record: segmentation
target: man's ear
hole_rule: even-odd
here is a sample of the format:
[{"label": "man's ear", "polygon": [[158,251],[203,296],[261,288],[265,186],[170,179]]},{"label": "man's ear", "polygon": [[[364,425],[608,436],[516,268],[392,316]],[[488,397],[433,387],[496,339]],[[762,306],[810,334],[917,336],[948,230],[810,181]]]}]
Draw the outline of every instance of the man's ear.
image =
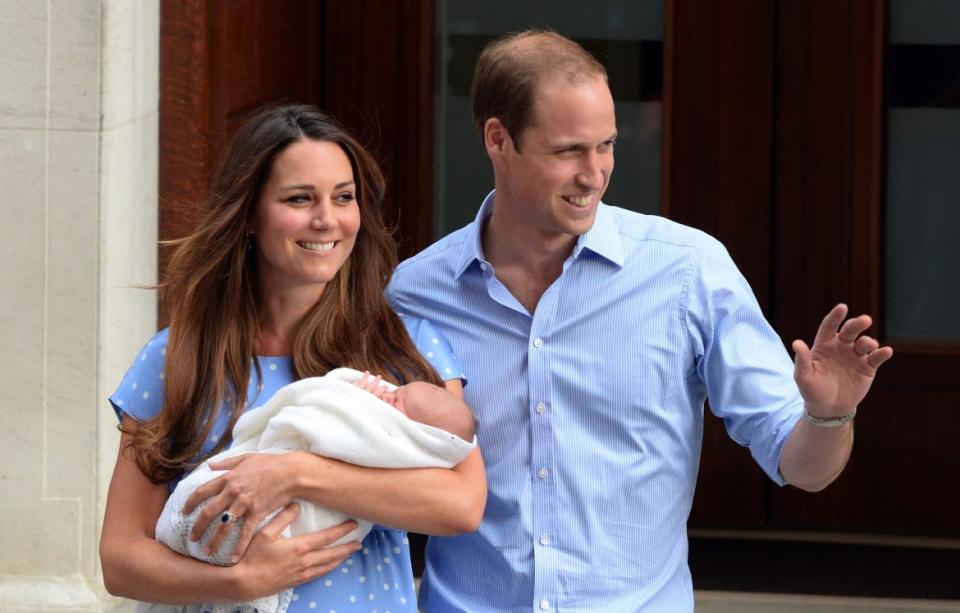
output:
[{"label": "man's ear", "polygon": [[498,118],[493,117],[486,120],[483,130],[483,137],[485,149],[490,157],[499,156],[504,153],[508,145],[512,145],[511,138],[506,128]]}]

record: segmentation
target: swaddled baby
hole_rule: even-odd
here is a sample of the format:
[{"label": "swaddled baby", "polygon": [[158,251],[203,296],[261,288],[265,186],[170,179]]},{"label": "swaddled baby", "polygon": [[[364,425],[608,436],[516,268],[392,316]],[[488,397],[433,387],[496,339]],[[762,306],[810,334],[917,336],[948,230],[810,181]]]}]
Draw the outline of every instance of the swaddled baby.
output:
[{"label": "swaddled baby", "polygon": [[[182,554],[219,565],[230,565],[233,551],[239,539],[244,519],[223,513],[222,521],[233,525],[215,552],[207,553],[206,548],[221,523],[213,521],[197,542],[189,539],[194,521],[205,504],[199,504],[188,516],[182,513],[183,505],[195,489],[226,471],[211,471],[208,465],[245,453],[281,453],[304,450],[357,465],[382,468],[452,467],[465,459],[475,446],[473,418],[468,407],[459,397],[435,385],[419,381],[398,387],[356,370],[341,368],[320,377],[303,379],[283,387],[263,406],[244,413],[234,427],[232,447],[208,460],[179,483],[168,499],[157,523],[156,538]],[[371,523],[304,501],[298,501],[302,510],[288,529],[290,535],[312,533],[354,518],[359,527],[333,544],[363,539],[372,527]],[[258,611],[262,613],[283,612],[287,607],[292,589],[280,594],[241,604],[165,608],[155,605],[140,611]],[[270,521],[279,509],[263,520],[258,529]]]}]

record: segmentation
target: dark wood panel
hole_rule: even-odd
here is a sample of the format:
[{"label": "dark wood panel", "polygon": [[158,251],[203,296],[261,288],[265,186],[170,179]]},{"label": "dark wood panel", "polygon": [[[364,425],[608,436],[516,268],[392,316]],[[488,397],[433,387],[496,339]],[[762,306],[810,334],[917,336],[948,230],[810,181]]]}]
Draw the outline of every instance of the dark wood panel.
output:
[{"label": "dark wood panel", "polygon": [[[777,214],[774,324],[787,339],[811,337],[824,313],[838,301],[852,302],[852,267],[851,238],[854,222],[852,178],[854,150],[850,137],[854,112],[853,83],[859,76],[853,72],[850,2],[785,0],[779,3],[778,27],[777,104],[778,123],[775,210]],[[871,305],[851,304],[852,309],[862,311]]]},{"label": "dark wood panel", "polygon": [[[880,0],[779,0],[778,9],[776,195],[774,323],[787,340],[800,335],[810,340],[823,314],[838,300],[847,301],[855,312],[872,312],[882,322],[884,179],[883,107],[884,3]],[[822,494],[810,495],[789,488],[770,491],[771,526],[859,531],[952,534],[960,532],[960,489],[954,486],[960,463],[952,449],[960,430],[960,413],[949,408],[960,406],[960,360],[948,348],[903,347],[882,369],[870,394],[860,407],[854,455],[842,476]],[[878,335],[883,328],[876,324],[870,333]]]},{"label": "dark wood panel", "polygon": [[[662,208],[673,219],[705,230],[725,243],[765,308],[769,305],[770,271],[772,109],[773,9],[765,0],[743,0],[722,5],[714,2],[667,2],[666,83],[665,193],[669,198]],[[729,439],[720,421],[707,414],[700,473],[691,521],[692,525],[761,525],[765,520],[765,478],[748,453]]]},{"label": "dark wood panel", "polygon": [[314,0],[285,0],[281,2],[265,2],[261,0],[232,0],[228,2],[213,2],[210,15],[211,61],[210,89],[211,131],[218,140],[224,141],[231,136],[251,112],[269,103],[298,103],[317,104],[320,99],[322,5]]},{"label": "dark wood panel", "polygon": [[[199,215],[199,205],[206,190],[212,163],[207,136],[209,132],[209,66],[207,26],[209,19],[209,3],[166,0],[160,4],[161,29],[160,34],[159,166],[158,175],[159,203],[159,239],[166,240],[185,235],[195,224]],[[158,276],[162,279],[170,254],[168,249],[160,248]],[[167,321],[161,304],[160,322]]]},{"label": "dark wood panel", "polygon": [[324,105],[339,119],[362,135],[362,140],[372,148],[382,165],[388,181],[388,210],[390,219],[397,225],[402,256],[411,255],[429,244],[432,237],[433,80],[434,76],[433,45],[434,8],[432,0],[413,0],[398,3],[373,0],[358,0],[354,2],[330,2],[327,6],[326,22],[331,25],[325,38]]}]

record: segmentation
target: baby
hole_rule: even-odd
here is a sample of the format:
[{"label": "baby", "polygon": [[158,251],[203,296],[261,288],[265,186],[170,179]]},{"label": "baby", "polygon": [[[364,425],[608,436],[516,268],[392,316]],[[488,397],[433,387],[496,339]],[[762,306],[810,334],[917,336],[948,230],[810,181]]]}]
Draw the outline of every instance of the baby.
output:
[{"label": "baby", "polygon": [[[425,382],[415,382],[398,387],[368,373],[342,368],[330,372],[326,376],[303,379],[281,388],[262,406],[244,413],[234,426],[232,447],[205,462],[179,483],[168,499],[157,522],[155,538],[182,554],[223,566],[232,564],[231,555],[240,535],[243,519],[233,522],[229,533],[212,555],[205,550],[220,522],[212,522],[197,543],[188,537],[204,502],[187,515],[182,514],[183,505],[196,488],[224,472],[210,470],[208,465],[246,452],[281,453],[304,450],[357,465],[383,468],[454,467],[476,447],[473,416],[463,400],[443,388]],[[359,527],[333,544],[363,539],[373,526],[370,522],[299,500],[301,511],[288,530],[290,535],[312,533],[354,518]],[[292,590],[248,603],[185,608],[143,604],[137,611],[251,611],[283,613],[289,603]],[[260,528],[272,518],[275,512],[262,521]]]},{"label": "baby", "polygon": [[383,381],[381,376],[372,377],[366,370],[360,378],[353,381],[354,385],[369,392],[381,400],[389,404],[414,421],[447,431],[464,440],[472,440],[475,435],[475,422],[469,407],[460,398],[443,388],[424,382],[415,382],[400,386],[394,387]]}]

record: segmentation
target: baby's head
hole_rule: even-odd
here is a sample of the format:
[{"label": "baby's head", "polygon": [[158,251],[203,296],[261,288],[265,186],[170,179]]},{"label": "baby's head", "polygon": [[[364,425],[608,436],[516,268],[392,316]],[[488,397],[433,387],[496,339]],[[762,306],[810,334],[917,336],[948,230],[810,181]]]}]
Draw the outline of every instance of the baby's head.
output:
[{"label": "baby's head", "polygon": [[445,389],[429,383],[417,381],[398,387],[393,394],[393,400],[392,405],[413,420],[431,425],[430,420],[436,415],[456,409],[462,401],[455,395]]},{"label": "baby's head", "polygon": [[392,391],[387,390],[383,385],[380,377],[370,378],[369,373],[364,373],[363,377],[353,383],[366,390],[385,402],[391,405],[412,420],[447,431],[466,441],[471,441],[475,433],[474,420],[469,408],[462,399],[444,388],[425,382],[414,382],[398,387]]}]

